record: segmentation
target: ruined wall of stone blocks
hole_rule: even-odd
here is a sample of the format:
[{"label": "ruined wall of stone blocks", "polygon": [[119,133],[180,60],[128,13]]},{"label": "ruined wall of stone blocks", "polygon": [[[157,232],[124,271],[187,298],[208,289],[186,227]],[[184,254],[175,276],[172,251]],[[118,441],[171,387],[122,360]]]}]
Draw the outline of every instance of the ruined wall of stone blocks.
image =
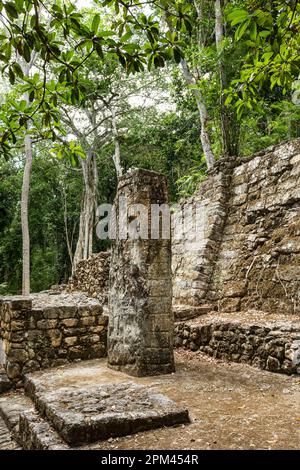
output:
[{"label": "ruined wall of stone blocks", "polygon": [[74,295],[63,294],[56,296],[45,294],[36,294],[27,299],[20,297],[0,298],[0,333],[5,354],[5,366],[7,377],[17,385],[21,385],[23,375],[27,372],[49,367],[61,365],[72,361],[102,357],[106,355],[107,317],[103,315],[103,310],[98,301],[86,297],[82,294]]},{"label": "ruined wall of stone blocks", "polygon": [[[217,162],[215,170],[201,186],[197,193],[192,197],[181,201],[180,208],[177,212],[179,216],[184,213],[184,207],[191,207],[193,212],[193,218],[184,224],[183,235],[177,238],[174,232],[180,223],[175,212],[173,227],[172,252],[173,290],[173,304],[177,306],[181,305],[198,306],[207,298],[215,263],[218,255],[223,235],[223,230],[227,215],[227,207],[231,174],[234,163],[229,157],[226,161]],[[196,209],[200,215],[202,227],[196,228],[195,219]]]},{"label": "ruined wall of stone blocks", "polygon": [[[212,218],[206,222],[208,235],[198,250],[188,252],[185,243],[173,245],[174,304],[182,303],[198,305],[209,303],[217,305],[220,310],[227,311],[246,310],[251,308],[280,313],[291,313],[300,314],[300,139],[266,149],[250,158],[237,161],[232,169],[224,167],[221,159],[194,198],[197,203],[211,205]],[[227,177],[226,184],[219,186],[215,183]],[[217,198],[220,202],[214,213],[214,202]],[[218,212],[222,215],[216,230],[216,223],[219,219]],[[206,254],[208,245],[210,253]]]},{"label": "ruined wall of stone blocks", "polygon": [[198,323],[178,323],[175,328],[175,347],[180,347],[193,351],[199,351],[218,359],[248,364],[267,371],[289,374],[300,374],[300,324],[281,321],[251,320],[251,315],[248,315],[248,323],[244,324],[243,320],[237,321],[229,317],[225,320],[208,316]]},{"label": "ruined wall of stone blocks", "polygon": [[[221,310],[233,311],[252,308],[281,313],[300,313],[300,195],[300,141],[296,140],[266,149],[249,158],[240,159],[228,158],[220,159],[194,196],[181,201],[179,213],[184,205],[190,204],[194,208],[199,206],[203,213],[203,230],[198,231],[196,241],[189,239],[190,224],[185,227],[184,237],[179,238],[173,237],[172,246],[173,296],[174,311],[185,311],[190,308],[196,309],[204,305],[213,306]],[[108,295],[108,274],[111,255],[100,253],[85,261],[81,262],[68,289],[72,291],[83,290],[105,303]],[[173,226],[178,226],[177,216],[175,211]],[[136,202],[142,202],[143,196]]]},{"label": "ruined wall of stone blocks", "polygon": [[221,310],[233,310],[254,308],[281,313],[293,313],[300,314],[300,139],[270,149],[263,153],[236,167],[233,172],[227,219],[211,287],[210,298],[217,300]]},{"label": "ruined wall of stone blocks", "polygon": [[108,285],[110,261],[110,251],[93,254],[89,259],[80,261],[76,267],[75,271],[69,283],[65,288],[67,292],[75,292],[79,291],[87,293],[91,297],[99,299],[104,304],[106,304],[108,299]]},{"label": "ruined wall of stone blocks", "polygon": [[148,239],[135,239],[118,237],[112,248],[110,275],[109,306],[108,361],[110,366],[133,375],[142,376],[174,372],[173,340],[172,288],[171,269],[171,239],[151,239],[150,235],[151,221],[151,204],[163,204],[168,203],[168,191],[166,179],[163,175],[145,170],[133,170],[122,177],[119,181],[116,203],[117,216],[120,221],[120,212],[119,197],[125,197],[128,205],[128,216],[127,221],[133,222],[137,218],[129,212],[134,204],[143,204],[147,209],[146,215],[149,221],[148,232]]}]

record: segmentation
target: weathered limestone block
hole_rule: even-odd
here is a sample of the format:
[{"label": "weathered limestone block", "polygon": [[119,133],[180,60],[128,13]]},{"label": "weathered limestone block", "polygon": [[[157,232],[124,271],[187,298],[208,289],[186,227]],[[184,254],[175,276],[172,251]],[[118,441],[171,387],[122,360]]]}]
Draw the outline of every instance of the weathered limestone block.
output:
[{"label": "weathered limestone block", "polygon": [[126,220],[129,223],[138,223],[138,216],[132,205],[143,204],[148,210],[148,239],[123,239],[118,235],[112,251],[110,275],[108,352],[108,362],[109,366],[136,376],[143,376],[170,373],[174,371],[173,340],[172,290],[171,273],[171,244],[170,239],[150,239],[151,229],[151,204],[168,204],[168,194],[166,178],[162,175],[144,170],[133,170],[122,177],[119,182],[116,200],[116,213],[120,216],[120,197],[125,197],[128,209]]}]

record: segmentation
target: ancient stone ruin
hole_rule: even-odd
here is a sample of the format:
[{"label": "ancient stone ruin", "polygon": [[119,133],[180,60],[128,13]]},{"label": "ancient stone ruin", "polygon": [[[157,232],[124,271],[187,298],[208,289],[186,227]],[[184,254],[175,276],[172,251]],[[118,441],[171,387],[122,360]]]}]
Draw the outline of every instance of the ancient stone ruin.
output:
[{"label": "ancient stone ruin", "polygon": [[88,260],[83,260],[78,263],[75,271],[67,286],[56,286],[55,288],[66,290],[70,293],[79,291],[84,292],[90,297],[96,298],[105,306],[108,301],[108,287],[110,264],[110,251],[93,254]]},{"label": "ancient stone ruin", "polygon": [[202,237],[187,250],[185,240],[180,240],[173,244],[173,301],[175,305],[196,306],[211,304],[221,311],[239,311],[253,308],[267,312],[300,315],[300,210],[299,206],[300,194],[300,139],[263,150],[251,158],[238,160],[232,159],[221,159],[197,193],[187,201],[205,207],[205,229],[202,233]]},{"label": "ancient stone ruin", "polygon": [[[296,140],[266,149],[248,158],[240,159],[220,159],[194,196],[181,201],[181,207],[185,204],[199,205],[204,208],[204,228],[196,242],[192,244],[183,239],[172,239],[172,249],[173,310],[176,319],[189,318],[207,313],[213,309],[221,311],[245,311],[250,308],[272,313],[300,314],[300,242],[299,211],[300,139]],[[92,271],[100,278],[101,287],[94,287],[92,296],[102,296],[104,292],[108,293],[108,285],[103,280],[104,275],[108,280],[109,253],[83,261],[79,272],[76,289],[86,291],[89,284],[94,285]],[[101,259],[105,256],[105,264]]]},{"label": "ancient stone ruin", "polygon": [[62,365],[71,361],[98,358],[106,355],[107,328],[108,318],[103,313],[103,308],[98,300],[89,298],[82,293],[52,295],[48,293],[33,294],[29,299],[15,296],[1,299],[1,333],[3,340],[3,347],[5,354],[5,362],[4,366],[8,377],[16,386],[22,386],[24,373],[49,367]]},{"label": "ancient stone ruin", "polygon": [[117,219],[120,219],[120,197],[126,198],[128,209],[128,220],[132,223],[138,220],[137,210],[133,205],[142,204],[147,208],[148,230],[147,239],[140,238],[142,234],[136,239],[129,238],[121,239],[119,233],[112,249],[110,275],[109,308],[108,355],[108,364],[117,369],[138,376],[164,374],[174,372],[173,342],[172,285],[171,264],[171,239],[151,239],[151,204],[168,204],[167,180],[164,176],[143,170],[135,170],[120,178],[116,200]]},{"label": "ancient stone ruin", "polygon": [[[5,368],[0,374],[0,393],[12,387],[25,387],[26,396],[15,392],[0,399],[0,415],[16,440],[23,448],[34,449],[68,448],[86,445],[97,440],[162,426],[188,422],[188,411],[162,395],[140,384],[138,377],[174,373],[173,348],[207,355],[222,361],[246,364],[268,371],[295,376],[300,375],[300,139],[265,150],[248,159],[221,159],[193,197],[182,201],[179,208],[186,204],[203,209],[203,225],[196,242],[174,237],[174,223],[172,241],[162,236],[152,240],[141,233],[139,211],[135,204],[144,204],[147,208],[145,217],[151,222],[150,205],[168,203],[167,182],[164,176],[145,170],[133,170],[120,179],[116,201],[118,214],[121,195],[129,201],[126,220],[137,235],[133,240],[118,234],[110,252],[97,254],[79,264],[68,286],[55,286],[52,290],[25,298],[5,297],[0,299],[0,335],[2,343],[1,359]],[[96,425],[91,428],[91,418]]]},{"label": "ancient stone ruin", "polygon": [[193,351],[198,351],[221,360],[248,364],[261,369],[288,374],[299,374],[300,358],[300,331],[299,318],[295,317],[291,318],[283,315],[266,315],[256,312],[241,315],[233,314],[220,314],[212,313],[184,322],[178,322],[175,327],[175,347]]},{"label": "ancient stone ruin", "polygon": [[[15,440],[25,449],[66,449],[150,429],[189,422],[188,409],[179,406],[167,397],[139,384],[123,380],[127,377],[117,372],[108,372],[107,367],[99,362],[84,369],[63,367],[70,362],[104,357],[107,352],[106,346],[108,338],[108,363],[111,368],[137,376],[149,376],[174,372],[172,293],[171,258],[171,237],[151,239],[151,204],[168,204],[167,182],[164,176],[144,170],[134,170],[120,179],[116,201],[117,212],[120,216],[119,197],[125,197],[127,202],[126,225],[136,223],[137,239],[130,238],[126,232],[124,239],[118,236],[113,246],[111,257],[103,255],[93,258],[93,263],[79,265],[65,293],[58,285],[51,291],[24,298],[10,297],[1,299],[1,332],[6,356],[4,365],[8,377],[15,387],[25,387],[26,397],[18,394],[0,402],[0,412]],[[142,237],[139,232],[137,208],[133,205],[143,203],[149,223],[149,237]],[[107,273],[107,261],[111,258],[108,293],[109,327],[107,336],[108,317],[104,313],[102,304],[106,304],[107,294],[103,273]],[[93,278],[95,273],[101,272],[100,280],[87,283],[86,272]],[[48,367],[57,367],[46,372],[28,373]],[[81,280],[84,292],[75,292]],[[82,386],[82,372],[85,380]]]}]

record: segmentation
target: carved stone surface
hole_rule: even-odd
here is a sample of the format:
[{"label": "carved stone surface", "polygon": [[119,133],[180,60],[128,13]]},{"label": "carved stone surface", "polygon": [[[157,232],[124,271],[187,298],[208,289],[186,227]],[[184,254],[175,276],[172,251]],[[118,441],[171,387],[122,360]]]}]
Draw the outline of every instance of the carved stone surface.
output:
[{"label": "carved stone surface", "polygon": [[[168,426],[189,423],[189,415],[185,406],[179,406],[172,400],[155,388],[155,384],[151,379],[127,378],[122,373],[108,369],[105,361],[100,359],[73,364],[27,374],[24,385],[26,397],[18,392],[10,395],[10,399],[0,398],[0,413],[8,424],[10,429],[16,427],[17,433],[16,438],[25,449],[60,449],[69,448],[124,435],[133,434],[143,431]],[[142,383],[145,379],[150,381],[150,385]]]},{"label": "carved stone surface", "polygon": [[73,390],[66,388],[41,394],[36,391],[35,399],[39,410],[61,437],[70,445],[76,446],[109,438],[126,435],[163,426],[170,426],[188,422],[188,412],[163,395],[153,392],[145,387],[128,382],[106,384]]},{"label": "carved stone surface", "polygon": [[[174,371],[173,343],[172,285],[171,274],[171,239],[134,239],[122,239],[118,236],[112,250],[110,277],[109,310],[108,361],[109,366],[136,376],[166,374]],[[116,200],[116,213],[120,214],[120,197],[125,197],[128,205],[128,222],[138,222],[130,211],[133,204],[142,204],[148,208],[148,220],[152,222],[150,204],[168,204],[168,192],[166,178],[162,175],[144,170],[133,170],[122,177],[119,182]]]}]

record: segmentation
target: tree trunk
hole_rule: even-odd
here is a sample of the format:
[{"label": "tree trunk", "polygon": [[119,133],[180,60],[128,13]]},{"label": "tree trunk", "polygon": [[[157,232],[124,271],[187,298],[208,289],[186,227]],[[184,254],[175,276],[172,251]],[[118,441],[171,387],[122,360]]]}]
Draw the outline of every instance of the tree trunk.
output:
[{"label": "tree trunk", "polygon": [[72,269],[73,271],[73,261],[72,244],[70,240],[69,232],[68,227],[68,219],[67,200],[66,189],[64,185],[64,183],[62,183],[62,190],[61,190],[63,202],[64,212],[64,223],[65,231],[66,243],[69,257]]},{"label": "tree trunk", "polygon": [[223,27],[223,22],[222,9],[221,0],[215,0],[215,31],[217,50],[219,54],[220,50],[220,47],[224,38]]},{"label": "tree trunk", "polygon": [[[25,163],[23,177],[21,199],[21,218],[22,240],[22,295],[27,297],[30,293],[30,239],[28,215],[29,203],[30,180],[32,165],[32,143],[31,136],[27,130],[24,138],[25,158]],[[24,74],[24,76],[29,77],[31,68],[33,66],[35,59],[34,55],[31,62],[29,65],[21,60],[19,62]],[[29,104],[29,98],[28,93],[24,93],[24,98]]]},{"label": "tree trunk", "polygon": [[222,45],[224,38],[224,32],[223,17],[222,4],[221,0],[215,0],[215,31],[216,47],[218,55],[218,62],[220,78],[220,85],[221,89],[220,94],[220,103],[221,125],[222,138],[223,150],[223,154],[231,156],[237,155],[238,151],[238,138],[235,126],[234,118],[225,104],[226,99],[225,92],[228,84],[227,81],[226,72],[223,58]]},{"label": "tree trunk", "polygon": [[[199,114],[201,130],[200,133],[200,138],[202,147],[207,164],[208,169],[210,169],[214,166],[215,160],[214,154],[212,150],[211,141],[207,128],[208,120],[208,113],[206,105],[200,89],[194,89],[193,92],[196,102]],[[201,22],[203,18],[203,11],[201,1],[194,0],[194,4],[196,11],[197,15],[198,27],[198,44],[199,48],[203,48],[203,40],[202,27]],[[182,70],[187,84],[191,85],[195,85],[197,81],[193,75],[186,60],[182,58],[181,63]]]},{"label": "tree trunk", "polygon": [[87,154],[87,159],[81,161],[83,170],[84,188],[82,199],[82,204],[80,217],[78,241],[77,242],[73,263],[73,273],[79,261],[89,258],[93,252],[93,234],[96,210],[97,208],[98,182],[98,173],[95,154],[91,151]]},{"label": "tree trunk", "polygon": [[115,165],[116,172],[118,177],[122,176],[123,172],[123,169],[121,163],[121,149],[117,126],[116,115],[114,108],[111,109],[112,117],[112,124],[113,132],[115,143],[115,151],[113,156],[113,160]]},{"label": "tree trunk", "polygon": [[[198,90],[193,90],[197,105],[200,119],[201,128],[200,137],[203,150],[207,164],[208,169],[211,169],[214,165],[215,161],[215,157],[212,150],[211,144],[210,137],[207,130],[208,114],[206,106],[203,98],[200,89],[196,89]],[[189,69],[187,62],[183,59],[181,62],[181,66],[187,83],[191,85],[195,84],[195,80],[192,74]]]},{"label": "tree trunk", "polygon": [[93,238],[94,216],[94,202],[92,186],[92,182],[89,178],[85,190],[85,200],[84,215],[85,225],[84,230],[83,259],[87,259],[92,253],[92,245],[91,245]]},{"label": "tree trunk", "polygon": [[72,269],[72,274],[73,274],[78,264],[83,258],[83,253],[84,233],[84,212],[82,208],[79,221],[79,231],[78,236],[75,253],[74,255]]},{"label": "tree trunk", "polygon": [[32,146],[31,137],[28,133],[24,138],[25,152],[26,160],[24,169],[22,189],[21,202],[21,215],[22,237],[22,251],[23,261],[22,284],[22,295],[27,297],[30,293],[30,241],[29,226],[28,217],[29,195],[30,179],[32,164]]}]

